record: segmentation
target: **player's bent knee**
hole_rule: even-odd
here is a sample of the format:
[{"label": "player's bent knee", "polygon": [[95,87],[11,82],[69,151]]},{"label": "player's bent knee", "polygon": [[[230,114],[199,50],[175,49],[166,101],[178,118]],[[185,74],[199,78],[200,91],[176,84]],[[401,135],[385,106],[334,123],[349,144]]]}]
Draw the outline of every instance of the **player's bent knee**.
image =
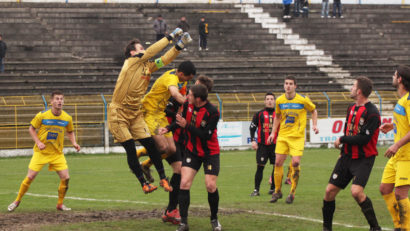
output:
[{"label": "player's bent knee", "polygon": [[213,193],[214,192],[215,192],[217,187],[216,184],[214,185],[208,185],[206,186],[207,192]]},{"label": "player's bent knee", "polygon": [[388,185],[382,183],[379,187],[379,192],[380,190],[381,195],[385,195],[389,194],[393,192],[393,187],[389,187]]},{"label": "player's bent knee", "polygon": [[191,186],[192,182],[187,181],[183,179],[181,179],[180,188],[181,189],[185,190],[189,190]]}]

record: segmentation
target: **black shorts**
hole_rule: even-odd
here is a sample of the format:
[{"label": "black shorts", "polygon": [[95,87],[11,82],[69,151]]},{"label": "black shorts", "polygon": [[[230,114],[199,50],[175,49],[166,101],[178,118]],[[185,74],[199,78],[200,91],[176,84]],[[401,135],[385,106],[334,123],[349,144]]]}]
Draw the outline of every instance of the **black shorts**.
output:
[{"label": "black shorts", "polygon": [[375,159],[375,155],[367,158],[353,159],[349,156],[343,154],[338,160],[330,177],[329,182],[330,183],[340,188],[344,189],[349,183],[353,178],[352,184],[359,185],[364,188],[366,185],[372,169]]},{"label": "black shorts", "polygon": [[197,171],[201,168],[202,162],[204,166],[204,173],[208,175],[213,175],[218,176],[220,168],[220,159],[219,154],[215,155],[211,155],[203,157],[199,157],[195,155],[188,151],[186,151],[185,154],[185,158],[183,158],[182,165],[184,167],[188,167],[193,169]]},{"label": "black shorts", "polygon": [[181,144],[176,142],[175,141],[176,150],[177,151],[173,154],[167,157],[166,160],[170,166],[173,162],[182,161],[182,155]]},{"label": "black shorts", "polygon": [[258,148],[256,152],[256,161],[258,165],[264,165],[266,164],[268,159],[269,159],[271,165],[275,164],[275,146],[277,145],[268,145],[258,144]]}]

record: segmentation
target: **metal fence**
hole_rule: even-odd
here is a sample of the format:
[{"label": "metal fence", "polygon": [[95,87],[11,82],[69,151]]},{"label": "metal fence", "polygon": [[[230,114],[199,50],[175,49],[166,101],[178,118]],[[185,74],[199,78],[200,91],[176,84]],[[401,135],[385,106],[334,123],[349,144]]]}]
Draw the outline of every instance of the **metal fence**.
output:
[{"label": "metal fence", "polygon": [[[113,140],[108,131],[107,126],[107,102],[111,101],[111,95],[81,95],[79,96],[65,96],[65,101],[64,110],[72,116],[77,140],[78,143],[83,146],[103,146],[107,148],[113,144]],[[41,95],[35,96],[10,96],[0,97],[0,149],[8,149],[31,148],[34,144],[28,132],[28,129],[31,121],[37,113],[48,108],[46,97]],[[264,107],[264,93],[226,93],[222,94],[210,94],[209,99],[215,106],[219,108],[222,121],[250,121],[254,113],[260,110]],[[303,94],[309,97],[316,104],[319,118],[344,117],[348,103],[354,102],[350,99],[349,92],[308,92]],[[375,92],[370,96],[370,100],[377,105],[382,115],[391,115],[394,105],[399,98],[396,92]],[[276,97],[284,93],[275,93]],[[68,138],[65,143],[69,145]]]}]

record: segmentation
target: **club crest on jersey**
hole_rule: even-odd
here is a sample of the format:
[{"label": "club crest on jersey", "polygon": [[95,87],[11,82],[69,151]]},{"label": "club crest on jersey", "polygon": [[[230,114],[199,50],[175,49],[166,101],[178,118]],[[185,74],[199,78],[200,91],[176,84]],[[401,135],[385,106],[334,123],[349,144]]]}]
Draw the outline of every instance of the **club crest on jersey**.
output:
[{"label": "club crest on jersey", "polygon": [[189,163],[191,162],[191,158],[186,158],[186,162]]},{"label": "club crest on jersey", "polygon": [[270,116],[266,115],[263,117],[267,118]]},{"label": "club crest on jersey", "polygon": [[206,127],[207,124],[206,121],[202,120],[204,121],[201,121],[201,125],[202,127]]},{"label": "club crest on jersey", "polygon": [[359,124],[362,125],[364,124],[364,118],[360,118]]},{"label": "club crest on jersey", "polygon": [[188,110],[190,112],[192,112],[192,108],[189,107]]},{"label": "club crest on jersey", "polygon": [[335,172],[332,176],[333,179],[337,179],[338,176]]}]

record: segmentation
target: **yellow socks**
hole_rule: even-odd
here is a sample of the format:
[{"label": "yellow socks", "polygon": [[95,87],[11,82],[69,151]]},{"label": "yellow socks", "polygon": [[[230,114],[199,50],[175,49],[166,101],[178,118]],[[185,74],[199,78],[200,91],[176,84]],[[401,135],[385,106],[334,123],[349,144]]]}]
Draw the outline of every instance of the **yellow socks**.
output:
[{"label": "yellow socks", "polygon": [[21,184],[18,194],[18,195],[15,201],[21,201],[21,199],[28,190],[32,181],[30,178],[26,177]]},{"label": "yellow socks", "polygon": [[401,227],[400,223],[399,210],[398,204],[396,198],[393,191],[389,194],[383,195],[388,211],[389,211],[393,221],[394,225],[395,228],[399,228]]},{"label": "yellow socks", "polygon": [[289,178],[290,179],[292,175],[293,167],[291,161],[288,167],[287,178]]},{"label": "yellow socks", "polygon": [[292,181],[291,187],[290,194],[293,194],[294,196],[295,193],[299,178],[300,174],[300,166],[296,167],[294,167],[292,168],[291,183]]},{"label": "yellow socks", "polygon": [[283,166],[277,167],[279,166],[275,166],[274,176],[275,192],[276,193],[282,192],[281,191],[282,182],[283,174]]},{"label": "yellow socks", "polygon": [[400,220],[401,226],[401,230],[406,230],[406,231],[410,230],[410,203],[409,198],[407,198],[397,201],[398,203]]},{"label": "yellow socks", "polygon": [[147,151],[144,147],[137,150],[137,156],[138,158],[142,156],[147,156]]},{"label": "yellow socks", "polygon": [[65,196],[68,189],[68,185],[69,179],[65,179],[67,180],[62,180],[61,179],[60,184],[58,188],[58,200],[57,204],[59,205],[64,203],[63,202]]}]

